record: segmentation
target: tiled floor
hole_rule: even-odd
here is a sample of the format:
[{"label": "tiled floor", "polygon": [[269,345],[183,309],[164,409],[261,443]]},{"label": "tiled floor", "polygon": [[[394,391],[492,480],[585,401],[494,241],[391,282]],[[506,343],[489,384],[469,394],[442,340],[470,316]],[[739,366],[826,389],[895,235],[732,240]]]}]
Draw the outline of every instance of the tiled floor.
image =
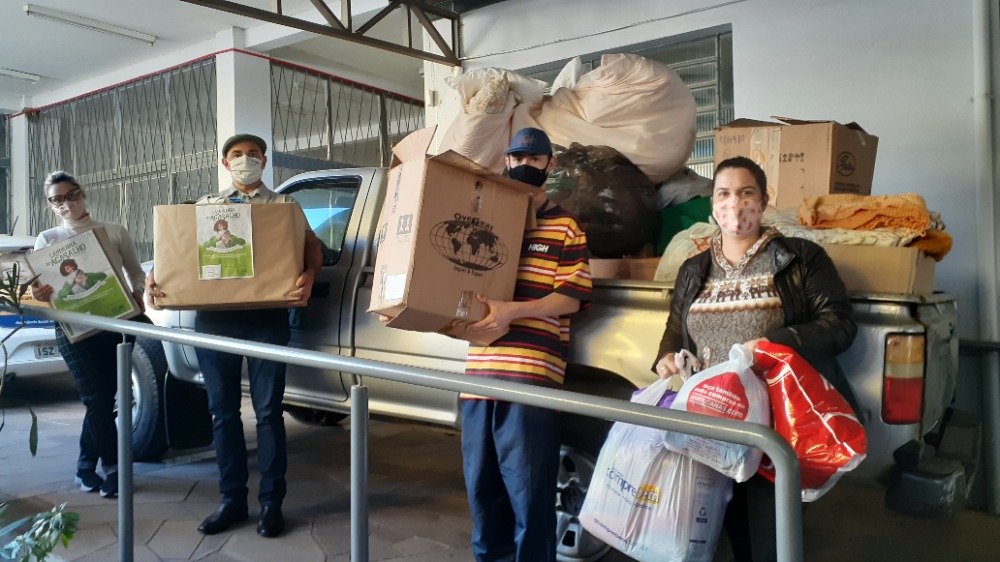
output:
[{"label": "tiled floor", "polygon": [[[329,428],[309,427],[289,420],[289,494],[284,506],[288,531],[277,539],[262,539],[255,534],[255,512],[250,520],[221,535],[206,537],[196,532],[197,523],[217,507],[216,468],[211,450],[167,458],[164,463],[135,465],[134,554],[135,561],[199,560],[209,562],[337,562],[350,560],[349,425]],[[470,561],[470,525],[462,480],[459,440],[454,434],[418,426],[373,421],[370,454],[370,560],[379,561],[435,562],[448,560]],[[82,492],[71,484],[82,408],[71,387],[60,380],[17,380],[7,397],[28,400],[39,417],[39,453],[33,458],[27,452],[28,415],[23,407],[7,406],[5,427],[0,432],[0,501],[10,501],[12,516],[50,509],[52,505],[66,500],[81,517],[80,528],[67,549],[59,548],[53,560],[100,562],[117,560],[117,502]],[[867,560],[908,561],[1000,561],[1000,518],[968,510],[949,521],[925,521],[894,514],[881,505],[881,489],[843,481],[826,498],[807,509],[805,520],[806,561],[827,562]],[[622,562],[629,559],[612,551],[601,562]],[[252,423],[245,424],[252,443]],[[252,419],[246,404],[244,420]]]}]

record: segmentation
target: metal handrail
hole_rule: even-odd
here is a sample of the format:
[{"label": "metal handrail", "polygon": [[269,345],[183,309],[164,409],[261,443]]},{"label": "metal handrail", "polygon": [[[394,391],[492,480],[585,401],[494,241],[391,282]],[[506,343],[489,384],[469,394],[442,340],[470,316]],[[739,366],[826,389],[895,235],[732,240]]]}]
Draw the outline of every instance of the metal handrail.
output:
[{"label": "metal handrail", "polygon": [[[614,399],[505,381],[466,376],[453,373],[235,339],[155,326],[149,324],[48,309],[24,307],[26,315],[186,345],[309,367],[339,371],[439,389],[482,396],[575,414],[684,433],[760,448],[773,461],[775,470],[777,553],[779,562],[802,562],[803,554],[800,465],[794,451],[787,441],[772,429],[762,425],[666,409]],[[366,493],[366,462],[355,463],[354,457],[367,454],[367,446],[355,441],[363,438],[367,443],[367,432],[352,431],[352,560],[367,562],[367,505],[357,506],[355,491]],[[352,403],[352,427],[360,419],[367,425],[367,393],[352,391],[352,397],[363,404]],[[119,540],[132,538],[132,521],[119,520]],[[131,396],[131,378],[126,376],[118,390],[120,396]],[[129,432],[119,432],[119,449],[130,446]],[[131,490],[120,491],[119,501],[131,502]],[[119,466],[130,473],[119,484],[131,483],[131,466]],[[131,562],[130,552],[120,558],[124,562]],[[364,507],[364,513],[355,513],[355,507]],[[131,514],[131,504],[126,511]]]}]

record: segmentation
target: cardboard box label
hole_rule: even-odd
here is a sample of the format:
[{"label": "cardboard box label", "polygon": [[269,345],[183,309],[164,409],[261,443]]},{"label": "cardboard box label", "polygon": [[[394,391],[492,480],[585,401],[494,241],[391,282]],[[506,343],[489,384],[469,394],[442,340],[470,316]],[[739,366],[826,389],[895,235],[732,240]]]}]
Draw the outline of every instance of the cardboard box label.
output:
[{"label": "cardboard box label", "polygon": [[223,205],[196,205],[196,222],[198,247],[192,250],[198,253],[198,275],[200,280],[211,280],[245,278],[252,278],[254,274],[254,257],[252,245],[253,233],[251,216],[252,204],[225,204]]},{"label": "cardboard box label", "polygon": [[395,301],[402,300],[405,294],[407,275],[405,274],[394,275],[388,276],[385,283],[385,292],[384,301]]},{"label": "cardboard box label", "polygon": [[430,230],[431,243],[441,256],[454,264],[468,269],[472,275],[478,276],[477,272],[490,271],[502,267],[507,261],[509,253],[506,244],[495,232],[492,224],[478,217],[466,216],[456,213],[454,218],[437,223]]},{"label": "cardboard box label", "polygon": [[[27,260],[34,274],[39,275],[39,284],[53,286],[51,305],[54,309],[112,318],[129,318],[139,313],[138,309],[125,282],[107,257],[104,247],[107,243],[106,233],[101,226],[47,247],[36,250],[29,255]],[[60,323],[68,339],[72,342],[78,341],[99,330],[88,326]]]}]

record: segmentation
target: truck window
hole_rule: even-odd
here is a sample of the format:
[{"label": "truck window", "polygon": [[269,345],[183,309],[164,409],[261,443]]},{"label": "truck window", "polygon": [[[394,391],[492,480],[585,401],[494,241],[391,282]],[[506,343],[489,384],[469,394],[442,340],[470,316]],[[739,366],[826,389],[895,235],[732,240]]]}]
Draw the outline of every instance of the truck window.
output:
[{"label": "truck window", "polygon": [[310,227],[318,237],[323,247],[323,265],[335,265],[339,259],[343,246],[347,228],[357,196],[358,190],[357,185],[345,186],[341,180],[335,183],[320,182],[307,184],[296,190],[287,193],[299,202],[304,212]]}]

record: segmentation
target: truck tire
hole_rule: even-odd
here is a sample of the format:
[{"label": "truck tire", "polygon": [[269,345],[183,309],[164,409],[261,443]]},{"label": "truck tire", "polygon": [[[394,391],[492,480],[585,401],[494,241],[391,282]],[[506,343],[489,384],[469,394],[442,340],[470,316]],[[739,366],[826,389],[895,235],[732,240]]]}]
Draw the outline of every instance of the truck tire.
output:
[{"label": "truck tire", "polygon": [[338,424],[346,418],[347,414],[301,406],[285,405],[284,410],[294,419],[299,422],[307,425],[322,426],[333,426]]},{"label": "truck tire", "polygon": [[[557,561],[562,562],[593,562],[602,558],[611,547],[588,533],[581,525],[579,517],[583,502],[592,480],[597,458],[613,422],[606,420],[563,413],[561,423],[562,441],[557,489]],[[577,383],[566,386],[566,390],[600,396],[628,399],[634,389],[623,381],[595,383],[588,383],[575,373],[567,373],[567,382],[576,378]]]},{"label": "truck tire", "polygon": [[157,462],[169,448],[166,431],[163,392],[163,385],[168,369],[161,342],[153,339],[138,338],[133,347],[132,358],[132,444],[133,460],[141,462]]}]

